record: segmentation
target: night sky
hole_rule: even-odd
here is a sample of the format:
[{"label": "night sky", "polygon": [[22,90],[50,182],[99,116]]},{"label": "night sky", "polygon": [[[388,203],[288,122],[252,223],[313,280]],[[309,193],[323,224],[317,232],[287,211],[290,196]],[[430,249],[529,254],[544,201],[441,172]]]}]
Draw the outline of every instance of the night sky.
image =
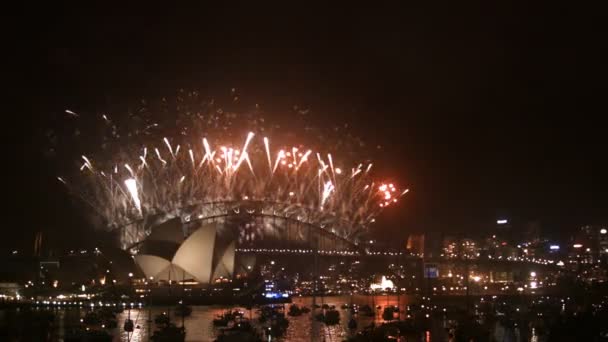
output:
[{"label": "night sky", "polygon": [[8,129],[12,161],[5,191],[10,202],[2,248],[31,247],[34,232],[42,229],[58,248],[94,243],[96,238],[72,200],[55,180],[56,172],[43,157],[45,131],[65,109],[95,112],[107,109],[112,103],[174,95],[179,88],[196,89],[210,97],[228,93],[233,86],[249,101],[278,112],[295,104],[311,109],[312,114],[336,123],[349,122],[368,142],[381,144],[380,163],[412,191],[401,204],[386,211],[375,229],[405,239],[410,232],[431,231],[451,233],[489,230],[497,218],[504,216],[520,222],[539,220],[547,234],[562,234],[586,223],[608,223],[608,141],[603,86],[598,66],[601,62],[598,12],[549,2],[532,7],[457,4],[423,8],[392,6],[356,9],[349,6],[336,8],[258,7],[258,3],[245,8],[88,8],[39,8],[25,18],[29,26],[20,40],[16,68],[30,80],[17,97],[22,109],[12,113],[22,129]]}]

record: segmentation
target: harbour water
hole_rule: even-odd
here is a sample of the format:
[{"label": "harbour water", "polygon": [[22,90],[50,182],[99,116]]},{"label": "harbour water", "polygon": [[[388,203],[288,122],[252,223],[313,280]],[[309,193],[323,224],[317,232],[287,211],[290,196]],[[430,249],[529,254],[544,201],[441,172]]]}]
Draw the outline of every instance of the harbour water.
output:
[{"label": "harbour water", "polygon": [[[305,314],[294,317],[288,316],[289,326],[285,335],[277,341],[343,341],[365,327],[373,323],[378,325],[384,322],[382,318],[382,310],[376,310],[374,318],[358,314],[355,318],[358,324],[357,329],[348,329],[348,323],[351,317],[350,311],[341,306],[350,303],[375,307],[393,306],[398,304],[402,308],[412,303],[414,299],[407,296],[392,296],[339,296],[316,298],[316,303],[320,305],[327,304],[334,307],[340,312],[340,324],[332,326],[328,326],[313,319],[312,314]],[[156,328],[154,321],[155,316],[164,312],[170,312],[172,322],[178,326],[182,325],[182,317],[174,315],[171,307],[154,306],[127,310],[116,315],[118,323],[117,328],[107,330],[113,335],[113,341],[119,342],[142,342],[147,341]],[[213,341],[217,336],[220,330],[213,326],[212,320],[228,310],[236,310],[244,312],[244,318],[250,318],[254,325],[261,329],[257,319],[258,313],[256,307],[248,311],[245,307],[212,305],[213,306],[193,306],[192,314],[187,317],[183,318],[183,323],[186,329],[186,341]],[[91,309],[71,307],[51,309],[55,315],[51,337],[51,341],[62,341],[67,330],[80,324],[80,320]],[[444,319],[434,319],[429,329],[415,339],[417,341],[447,341],[447,329],[449,322]],[[302,306],[311,307],[313,299],[309,297],[294,297],[292,303]],[[129,316],[134,322],[135,328],[132,333],[125,332],[122,328],[125,321]],[[10,322],[12,313],[5,310],[0,312],[0,320],[6,325],[15,324]],[[291,304],[285,304],[285,313]]]}]

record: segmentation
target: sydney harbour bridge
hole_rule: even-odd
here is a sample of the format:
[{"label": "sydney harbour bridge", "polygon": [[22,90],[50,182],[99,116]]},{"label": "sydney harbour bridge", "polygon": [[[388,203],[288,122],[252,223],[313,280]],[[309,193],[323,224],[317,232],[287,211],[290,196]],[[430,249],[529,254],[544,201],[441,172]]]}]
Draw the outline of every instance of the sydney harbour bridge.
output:
[{"label": "sydney harbour bridge", "polygon": [[[216,227],[218,234],[230,239],[236,240],[239,248],[259,248],[280,246],[285,249],[300,248],[326,252],[332,251],[343,253],[358,253],[362,251],[358,246],[358,240],[361,236],[361,231],[357,230],[355,234],[339,234],[343,231],[355,231],[351,229],[345,229],[341,222],[329,214],[324,219],[319,220],[317,212],[310,208],[290,204],[248,200],[203,203],[184,208],[176,215],[160,215],[126,225],[120,231],[122,247],[126,249],[132,249],[146,239],[154,230],[170,221],[179,222],[184,235],[188,236],[201,225],[212,224]],[[335,228],[338,224],[342,224],[339,229]]]}]

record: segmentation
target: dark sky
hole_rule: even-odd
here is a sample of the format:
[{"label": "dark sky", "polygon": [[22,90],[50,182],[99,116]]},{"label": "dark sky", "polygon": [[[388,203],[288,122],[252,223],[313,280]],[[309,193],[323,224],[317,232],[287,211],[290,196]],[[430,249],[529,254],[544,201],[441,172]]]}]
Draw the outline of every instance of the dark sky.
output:
[{"label": "dark sky", "polygon": [[14,138],[16,163],[6,191],[15,195],[14,207],[7,210],[17,226],[1,246],[30,245],[34,230],[45,230],[58,245],[71,245],[91,238],[90,230],[54,178],[56,174],[42,157],[42,134],[56,115],[65,109],[102,110],[114,101],[127,101],[174,94],[179,88],[198,89],[210,96],[227,93],[232,86],[253,102],[281,110],[298,103],[335,122],[350,122],[369,141],[384,145],[382,163],[413,191],[400,205],[386,212],[378,228],[405,237],[411,231],[479,231],[488,228],[501,214],[521,221],[540,220],[546,232],[562,232],[587,222],[608,222],[608,127],[601,117],[606,115],[604,84],[599,69],[602,60],[599,10],[572,7],[578,4],[540,3],[534,7],[488,4],[464,5],[460,3],[423,8],[376,5],[362,9],[344,7],[258,7],[257,2],[248,7],[148,8],[39,8],[22,19],[27,23],[19,47],[23,47],[16,69],[31,79],[16,99],[33,114],[15,112],[26,128],[7,133]]}]

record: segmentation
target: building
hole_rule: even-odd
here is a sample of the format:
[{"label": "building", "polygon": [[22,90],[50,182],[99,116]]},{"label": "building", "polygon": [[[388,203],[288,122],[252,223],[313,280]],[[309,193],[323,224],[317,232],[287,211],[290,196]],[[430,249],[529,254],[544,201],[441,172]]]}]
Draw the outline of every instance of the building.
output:
[{"label": "building", "polygon": [[235,241],[223,238],[218,234],[216,225],[212,223],[202,225],[188,236],[185,236],[179,220],[172,220],[158,226],[154,227],[148,238],[134,249],[135,255],[134,260],[147,279],[158,281],[193,281],[203,284],[208,284],[220,278],[231,278],[234,272],[235,248]]},{"label": "building", "polygon": [[572,241],[571,248],[570,259],[579,261],[583,263],[597,263],[603,260],[606,262],[608,258],[608,226],[592,225],[586,225],[581,227],[580,228]]},{"label": "building", "polygon": [[424,256],[425,239],[425,235],[423,234],[412,234],[408,236],[406,247],[407,250],[410,254],[422,257]]},{"label": "building", "polygon": [[471,239],[461,239],[460,242],[461,256],[468,259],[474,259],[478,257],[480,253],[480,249],[478,244],[475,240]]},{"label": "building", "polygon": [[458,241],[457,239],[452,237],[446,236],[443,240],[443,249],[442,247],[443,256],[447,258],[455,258],[459,256],[460,249],[459,246]]}]

